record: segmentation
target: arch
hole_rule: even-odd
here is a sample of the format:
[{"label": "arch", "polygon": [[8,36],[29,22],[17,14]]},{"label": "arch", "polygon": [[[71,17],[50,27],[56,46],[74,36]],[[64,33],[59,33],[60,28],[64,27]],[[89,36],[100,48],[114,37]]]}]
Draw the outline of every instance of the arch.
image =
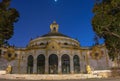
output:
[{"label": "arch", "polygon": [[27,72],[28,74],[32,74],[33,72],[33,60],[34,60],[32,55],[29,55],[28,57],[27,68]]},{"label": "arch", "polygon": [[45,56],[42,54],[40,54],[37,58],[37,73],[40,74],[44,74],[45,72]]},{"label": "arch", "polygon": [[57,74],[58,72],[58,56],[55,54],[51,54],[49,57],[49,74]]},{"label": "arch", "polygon": [[40,45],[46,45],[44,43],[40,43]]},{"label": "arch", "polygon": [[61,59],[62,61],[62,72],[63,74],[67,74],[70,73],[70,57],[66,54],[64,54]]},{"label": "arch", "polygon": [[73,59],[74,67],[74,73],[79,73],[80,71],[80,64],[79,61],[80,63],[79,59],[80,60],[78,55],[74,55]]}]

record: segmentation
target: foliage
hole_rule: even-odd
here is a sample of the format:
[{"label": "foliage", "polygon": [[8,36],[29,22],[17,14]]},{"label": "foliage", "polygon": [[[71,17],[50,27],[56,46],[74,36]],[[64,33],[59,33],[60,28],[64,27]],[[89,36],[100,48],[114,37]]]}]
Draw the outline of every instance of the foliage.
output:
[{"label": "foliage", "polygon": [[18,21],[19,15],[18,11],[14,8],[10,8],[10,4],[11,0],[2,0],[2,2],[0,2],[0,46],[12,37],[14,33],[14,23]]},{"label": "foliage", "polygon": [[105,43],[109,53],[110,56],[113,60],[116,56],[117,58],[120,54],[120,0],[97,0],[95,5],[94,6],[93,10],[94,14],[94,16],[92,20],[93,29],[99,37],[101,37],[105,39]]}]

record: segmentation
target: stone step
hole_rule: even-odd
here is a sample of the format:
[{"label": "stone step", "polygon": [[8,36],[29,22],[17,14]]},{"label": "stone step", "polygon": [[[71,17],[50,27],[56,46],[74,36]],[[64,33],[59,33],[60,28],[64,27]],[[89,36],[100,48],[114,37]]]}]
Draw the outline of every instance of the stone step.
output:
[{"label": "stone step", "polygon": [[41,75],[37,74],[29,74],[31,75],[25,74],[8,74],[4,75],[0,75],[0,78],[5,79],[20,79],[25,80],[23,79],[30,80],[62,80],[75,79],[81,79],[94,78],[101,78],[103,77],[95,75],[89,74],[57,74],[53,75],[52,73],[52,75],[48,74]]}]

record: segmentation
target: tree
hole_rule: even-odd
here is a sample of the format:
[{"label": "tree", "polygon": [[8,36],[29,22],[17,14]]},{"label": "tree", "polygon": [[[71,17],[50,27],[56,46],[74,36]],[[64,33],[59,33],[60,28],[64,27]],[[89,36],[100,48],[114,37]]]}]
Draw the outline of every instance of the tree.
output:
[{"label": "tree", "polygon": [[10,4],[11,0],[2,0],[2,2],[0,2],[0,46],[6,42],[13,36],[14,32],[14,23],[18,21],[19,15],[18,11],[14,8],[10,8]]},{"label": "tree", "polygon": [[120,59],[120,58],[117,57],[120,57],[120,0],[96,0],[96,4],[95,4],[93,9],[94,15],[93,20],[92,18],[92,23],[93,29],[97,34],[98,36],[103,38],[105,39],[105,43],[109,53],[110,58],[114,60],[116,57],[116,59]]},{"label": "tree", "polygon": [[99,38],[95,33],[94,39],[95,45],[99,45]]}]

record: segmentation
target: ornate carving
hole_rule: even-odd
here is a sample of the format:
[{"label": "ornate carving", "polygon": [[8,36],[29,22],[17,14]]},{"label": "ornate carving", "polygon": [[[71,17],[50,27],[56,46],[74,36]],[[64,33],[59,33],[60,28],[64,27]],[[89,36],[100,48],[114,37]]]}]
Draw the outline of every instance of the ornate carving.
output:
[{"label": "ornate carving", "polygon": [[102,58],[103,54],[101,52],[100,47],[99,49],[96,45],[94,48],[93,46],[92,53],[91,51],[90,55],[92,58],[93,59],[98,60]]},{"label": "ornate carving", "polygon": [[5,52],[4,57],[6,59],[9,61],[10,61],[14,60],[17,56],[17,54],[15,52],[14,48],[11,48],[11,47],[7,49],[7,52]]},{"label": "ornate carving", "polygon": [[49,50],[50,48],[50,50],[54,49],[59,50],[60,48],[60,47],[56,41],[54,40],[50,40],[52,41],[48,44],[47,49]]}]

